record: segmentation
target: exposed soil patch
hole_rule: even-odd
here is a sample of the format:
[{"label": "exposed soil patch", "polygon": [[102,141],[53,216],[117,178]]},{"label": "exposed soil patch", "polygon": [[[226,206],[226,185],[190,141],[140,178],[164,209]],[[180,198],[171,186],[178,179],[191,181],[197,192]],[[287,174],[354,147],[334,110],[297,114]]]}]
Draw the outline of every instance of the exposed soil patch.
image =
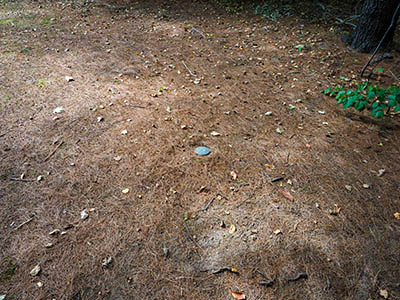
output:
[{"label": "exposed soil patch", "polygon": [[[343,109],[319,91],[329,86],[359,81],[359,72],[370,56],[353,52],[341,43],[338,24],[330,20],[326,10],[302,15],[298,6],[291,15],[276,21],[264,19],[247,10],[228,11],[221,5],[204,1],[155,2],[67,1],[58,2],[0,1],[0,280],[0,294],[12,299],[233,299],[231,291],[241,291],[250,299],[378,299],[382,290],[387,291],[390,299],[400,299],[400,221],[393,216],[400,211],[400,124],[398,115],[390,115],[381,121]],[[393,51],[394,59],[381,61],[384,73],[372,79],[382,85],[397,84],[395,77],[400,73],[398,52]],[[207,157],[194,154],[197,146],[208,146],[212,152]],[[34,277],[29,272],[40,264],[40,272]]]}]

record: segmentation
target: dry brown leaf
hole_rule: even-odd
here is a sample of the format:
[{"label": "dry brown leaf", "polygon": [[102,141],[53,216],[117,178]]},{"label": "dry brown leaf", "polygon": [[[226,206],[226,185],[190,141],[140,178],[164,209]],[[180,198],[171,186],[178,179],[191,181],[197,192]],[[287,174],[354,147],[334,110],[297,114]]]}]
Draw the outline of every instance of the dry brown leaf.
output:
[{"label": "dry brown leaf", "polygon": [[290,192],[283,190],[279,190],[280,194],[286,198],[291,201],[294,201],[294,197],[292,196]]},{"label": "dry brown leaf", "polygon": [[245,293],[244,295],[242,292],[231,291],[233,292],[231,292],[233,297],[238,300],[242,300],[246,299]]}]

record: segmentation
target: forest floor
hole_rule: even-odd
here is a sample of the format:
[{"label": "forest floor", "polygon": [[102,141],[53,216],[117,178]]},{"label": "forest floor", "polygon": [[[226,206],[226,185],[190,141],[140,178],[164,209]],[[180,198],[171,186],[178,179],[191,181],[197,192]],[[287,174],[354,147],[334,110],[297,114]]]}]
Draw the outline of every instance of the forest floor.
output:
[{"label": "forest floor", "polygon": [[[391,114],[380,120],[338,106],[333,98],[320,94],[325,87],[361,81],[360,71],[370,55],[357,53],[340,42],[341,25],[334,19],[346,13],[329,5],[314,7],[306,2],[293,6],[278,7],[270,12],[289,16],[265,18],[248,9],[207,1],[4,1],[0,2],[0,299],[236,299],[389,299],[400,299],[400,222],[394,214],[400,210],[400,115]],[[399,84],[399,52],[393,50],[394,59],[382,61],[371,80],[380,85]],[[199,156],[194,152],[197,146],[208,146],[212,152],[207,156]]]}]

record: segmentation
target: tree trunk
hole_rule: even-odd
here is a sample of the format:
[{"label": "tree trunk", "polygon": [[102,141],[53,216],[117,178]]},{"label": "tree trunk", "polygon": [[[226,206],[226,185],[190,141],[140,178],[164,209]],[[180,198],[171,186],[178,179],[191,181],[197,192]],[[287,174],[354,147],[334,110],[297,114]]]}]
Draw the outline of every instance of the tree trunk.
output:
[{"label": "tree trunk", "polygon": [[[361,11],[361,16],[358,24],[355,30],[352,34],[349,43],[351,47],[361,52],[368,53],[373,51],[377,46],[392,22],[393,15],[399,3],[399,0],[364,0],[364,2]],[[399,14],[396,15],[394,25],[386,37],[381,46],[382,49],[388,48],[393,39],[395,29]]]}]

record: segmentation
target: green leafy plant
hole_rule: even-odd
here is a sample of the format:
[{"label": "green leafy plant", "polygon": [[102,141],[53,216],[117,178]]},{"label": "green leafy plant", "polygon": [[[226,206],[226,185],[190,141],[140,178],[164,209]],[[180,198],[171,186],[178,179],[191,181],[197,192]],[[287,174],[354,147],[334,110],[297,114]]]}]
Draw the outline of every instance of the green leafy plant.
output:
[{"label": "green leafy plant", "polygon": [[365,82],[360,84],[354,89],[350,89],[346,90],[343,86],[331,87],[321,91],[326,95],[336,98],[338,104],[342,104],[345,109],[352,107],[361,112],[366,109],[371,110],[371,116],[378,118],[383,118],[386,108],[388,113],[393,108],[395,113],[400,111],[400,86],[389,86],[387,89],[368,84],[368,82]]}]

